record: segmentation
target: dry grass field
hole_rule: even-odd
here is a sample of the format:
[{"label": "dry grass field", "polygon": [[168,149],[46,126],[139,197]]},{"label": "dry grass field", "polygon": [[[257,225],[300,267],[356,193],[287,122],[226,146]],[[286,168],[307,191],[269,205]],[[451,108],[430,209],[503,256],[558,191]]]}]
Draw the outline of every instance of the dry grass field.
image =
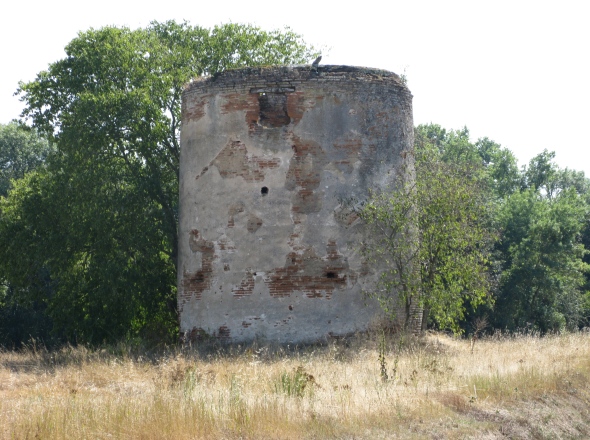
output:
[{"label": "dry grass field", "polygon": [[492,337],[476,341],[472,348],[470,341],[433,333],[420,338],[364,336],[319,346],[294,347],[194,347],[142,354],[125,346],[98,350],[71,347],[52,352],[32,346],[20,352],[0,351],[0,438],[7,439],[287,439],[313,438],[366,439],[394,438],[411,439],[590,438],[590,332],[544,337]]}]

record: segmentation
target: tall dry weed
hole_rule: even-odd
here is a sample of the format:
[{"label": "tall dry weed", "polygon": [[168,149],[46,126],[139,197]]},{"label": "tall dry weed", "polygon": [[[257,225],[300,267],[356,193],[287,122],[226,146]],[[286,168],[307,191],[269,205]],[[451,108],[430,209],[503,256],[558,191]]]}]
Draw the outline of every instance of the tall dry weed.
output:
[{"label": "tall dry weed", "polygon": [[69,347],[51,352],[35,345],[17,352],[0,351],[0,438],[46,438],[55,439],[100,438],[142,439],[275,438],[461,438],[500,438],[505,435],[535,438],[541,426],[545,437],[566,438],[590,434],[590,334],[580,333],[542,337],[524,334],[517,337],[501,335],[478,339],[477,343],[434,333],[420,338],[395,335],[367,335],[323,345],[288,347],[254,345],[227,347],[219,345],[172,349],[158,353],[146,353],[122,346],[103,350]]}]

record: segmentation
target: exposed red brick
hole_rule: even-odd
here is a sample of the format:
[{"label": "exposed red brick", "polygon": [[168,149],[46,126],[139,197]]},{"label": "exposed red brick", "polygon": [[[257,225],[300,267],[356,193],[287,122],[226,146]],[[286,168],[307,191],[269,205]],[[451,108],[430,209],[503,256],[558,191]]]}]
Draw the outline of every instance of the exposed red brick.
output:
[{"label": "exposed red brick", "polygon": [[221,237],[217,243],[220,251],[221,250],[232,251],[236,249],[236,248],[233,242],[226,237]]},{"label": "exposed red brick", "polygon": [[244,212],[245,207],[243,202],[238,202],[238,203],[231,205],[228,210],[228,228],[234,227],[234,217],[237,213],[241,213]]},{"label": "exposed red brick", "polygon": [[180,333],[180,339],[185,342],[192,342],[204,339],[204,337],[208,334],[202,328],[198,327],[194,327],[189,331]]},{"label": "exposed red brick", "polygon": [[[181,275],[179,307],[183,332],[194,326],[204,327],[211,336],[238,342],[259,335],[282,340],[306,340],[366,328],[368,313],[355,313],[345,316],[338,312],[350,300],[353,305],[362,300],[360,280],[368,289],[377,276],[362,259],[363,253],[344,249],[343,244],[362,234],[358,217],[338,204],[339,197],[365,198],[369,186],[387,182],[387,171],[401,163],[412,144],[411,95],[394,74],[371,69],[323,65],[313,71],[308,66],[234,69],[192,83],[182,96],[188,102],[207,94],[207,101],[189,117],[201,118],[198,124],[189,122],[183,134],[184,162],[181,202],[188,209],[182,209],[183,241],[191,227],[200,227],[207,237],[195,236],[190,251],[181,253],[180,267],[189,268],[190,274]],[[212,277],[201,301],[195,301],[208,277]],[[298,306],[313,299],[318,297],[317,308]],[[296,316],[306,323],[295,326],[291,318]],[[255,270],[263,271],[264,280],[255,276]],[[271,296],[258,295],[260,286]],[[185,301],[183,285],[191,296]],[[276,188],[277,182],[285,182],[285,188]],[[243,272],[244,264],[252,268],[251,272]],[[197,160],[198,168],[188,169]],[[278,302],[272,298],[290,297]],[[204,178],[195,182],[196,174]]]},{"label": "exposed red brick", "polygon": [[202,260],[201,269],[192,273],[184,272],[183,277],[183,291],[182,295],[185,299],[193,297],[199,301],[202,297],[202,292],[210,288],[213,268],[212,264],[215,257],[214,246],[213,242],[208,241],[202,238],[198,230],[192,230],[189,235],[189,247],[194,252],[202,252]]},{"label": "exposed red brick", "polygon": [[203,239],[200,235],[199,230],[193,229],[189,234],[189,246],[192,252],[198,252],[206,253],[210,252],[213,253],[214,249],[214,245],[213,242]]},{"label": "exposed red brick", "polygon": [[205,105],[209,102],[210,95],[204,95],[200,96],[197,96],[190,100],[183,100],[181,112],[182,116],[182,121],[186,122],[199,119],[204,116],[204,109]]},{"label": "exposed red brick", "polygon": [[228,94],[224,95],[225,101],[222,106],[220,114],[226,114],[238,111],[245,111],[245,116],[246,124],[250,127],[250,131],[254,131],[258,128],[258,123],[260,110],[258,98],[257,94],[247,94],[236,93],[232,94]]},{"label": "exposed red brick", "polygon": [[290,161],[290,165],[286,177],[285,188],[295,192],[292,197],[292,212],[307,214],[313,212],[320,212],[322,205],[322,200],[321,193],[314,191],[319,187],[321,180],[321,176],[326,160],[326,154],[318,143],[310,140],[301,140],[298,136],[293,136],[293,155]]},{"label": "exposed red brick", "polygon": [[286,179],[286,188],[290,190],[300,187],[311,189],[317,188],[320,182],[320,174],[326,161],[326,154],[317,142],[310,140],[303,140],[293,134],[293,143],[292,147],[293,153]]},{"label": "exposed red brick", "polygon": [[300,236],[298,233],[292,233],[289,237],[288,245],[295,251],[300,251],[305,249],[305,246],[302,245],[298,243],[298,238],[299,240]]},{"label": "exposed red brick", "polygon": [[218,330],[214,335],[215,336],[219,339],[229,339],[230,337],[231,332],[229,328],[225,325],[221,325]]},{"label": "exposed red brick", "polygon": [[335,151],[335,153],[332,158],[331,162],[344,172],[351,173],[353,170],[353,164],[360,159],[360,154],[362,147],[362,140],[360,136],[349,133],[344,137],[340,138],[333,144]]},{"label": "exposed red brick", "polygon": [[304,113],[309,107],[305,105],[305,94],[302,92],[295,92],[287,95],[287,112],[293,123],[296,124],[300,121]]},{"label": "exposed red brick", "polygon": [[232,291],[234,296],[241,297],[251,295],[253,291],[255,285],[255,281],[253,273],[248,272],[242,280],[239,286],[233,288]]},{"label": "exposed red brick", "polygon": [[348,283],[353,272],[349,269],[347,260],[337,250],[336,241],[330,241],[327,246],[327,254],[323,259],[314,254],[313,248],[309,248],[303,253],[292,252],[288,254],[284,267],[276,268],[269,272],[264,280],[268,287],[271,296],[277,298],[290,296],[295,291],[300,291],[310,298],[326,297],[326,299],[330,299],[332,293],[336,289],[345,287]]},{"label": "exposed red brick", "polygon": [[339,260],[341,257],[338,252],[337,244],[335,240],[329,240],[326,248],[327,250],[327,259],[330,260]]},{"label": "exposed red brick", "polygon": [[280,158],[250,156],[244,143],[240,141],[230,141],[211,163],[218,168],[220,175],[224,178],[241,177],[246,181],[250,182],[255,181],[263,181],[265,177],[264,169],[268,169],[277,168],[280,164]]}]

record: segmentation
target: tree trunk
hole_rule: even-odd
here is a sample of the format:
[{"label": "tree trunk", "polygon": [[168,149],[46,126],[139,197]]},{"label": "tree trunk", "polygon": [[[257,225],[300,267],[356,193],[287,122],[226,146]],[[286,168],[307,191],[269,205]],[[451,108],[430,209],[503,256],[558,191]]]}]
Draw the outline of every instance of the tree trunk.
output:
[{"label": "tree trunk", "polygon": [[422,313],[421,327],[421,331],[424,332],[427,330],[428,317],[429,313],[429,309],[428,307],[424,307]]}]

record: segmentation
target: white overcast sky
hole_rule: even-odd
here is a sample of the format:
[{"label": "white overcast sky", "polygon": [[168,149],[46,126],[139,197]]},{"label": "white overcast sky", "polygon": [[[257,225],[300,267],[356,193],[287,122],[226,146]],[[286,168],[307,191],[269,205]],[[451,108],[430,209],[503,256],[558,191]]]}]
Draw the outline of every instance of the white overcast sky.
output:
[{"label": "white overcast sky", "polygon": [[474,140],[484,135],[513,150],[522,165],[544,149],[556,151],[559,166],[582,170],[590,176],[590,79],[590,0],[487,1],[344,0],[286,1],[186,0],[135,1],[31,0],[26,2],[5,1],[0,8],[1,63],[0,68],[0,124],[19,116],[23,104],[13,96],[20,80],[29,81],[49,64],[66,56],[62,48],[81,31],[109,25],[141,27],[153,20],[162,21],[170,19],[208,27],[229,22],[254,24],[269,30],[289,26],[312,44],[329,48],[324,54],[322,64],[343,64],[380,68],[407,74],[414,101],[414,124],[434,122],[448,128],[468,127]]}]

